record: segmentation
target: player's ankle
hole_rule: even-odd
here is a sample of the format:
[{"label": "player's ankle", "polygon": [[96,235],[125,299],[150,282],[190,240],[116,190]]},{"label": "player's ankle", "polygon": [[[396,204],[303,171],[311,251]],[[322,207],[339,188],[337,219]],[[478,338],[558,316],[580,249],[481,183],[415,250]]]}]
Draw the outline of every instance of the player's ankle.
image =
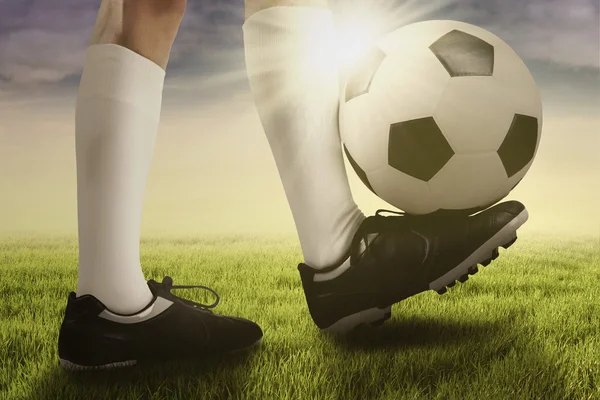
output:
[{"label": "player's ankle", "polygon": [[350,254],[350,249],[355,235],[365,218],[364,214],[357,208],[355,212],[348,218],[346,223],[328,232],[324,237],[328,237],[330,240],[320,240],[317,247],[305,250],[305,263],[312,268],[319,270],[332,270],[338,268],[348,261]]},{"label": "player's ankle", "polygon": [[84,295],[92,295],[102,303],[109,310],[115,313],[126,315],[131,315],[139,312],[144,309],[153,301],[154,297],[146,283],[137,287],[133,285],[120,289],[113,287],[108,287],[88,286],[78,285],[75,296],[80,297]]}]

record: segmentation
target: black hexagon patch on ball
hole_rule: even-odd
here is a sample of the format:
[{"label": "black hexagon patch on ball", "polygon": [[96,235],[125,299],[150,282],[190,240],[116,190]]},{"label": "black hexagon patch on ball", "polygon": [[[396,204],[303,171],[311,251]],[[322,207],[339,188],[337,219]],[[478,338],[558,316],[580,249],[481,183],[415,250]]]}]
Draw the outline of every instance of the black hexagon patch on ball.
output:
[{"label": "black hexagon patch on ball", "polygon": [[365,186],[375,194],[377,194],[376,193],[371,185],[365,172],[356,162],[351,155],[347,149],[348,148],[344,145],[343,144],[343,148],[346,155],[351,165],[358,176]]},{"label": "black hexagon patch on ball", "polygon": [[423,181],[428,181],[436,175],[453,156],[454,152],[432,116],[393,124],[390,127],[388,151],[388,162],[390,166],[406,174]]},{"label": "black hexagon patch on ball", "polygon": [[473,35],[457,30],[453,30],[440,38],[429,47],[448,72],[451,77],[468,76],[492,76],[494,69],[494,47],[485,41]]},{"label": "black hexagon patch on ball", "polygon": [[498,154],[504,166],[506,172],[509,178],[513,176],[528,164],[533,159],[537,145],[538,135],[538,119],[534,117],[519,114],[515,114],[510,128],[503,142],[498,150]]},{"label": "black hexagon patch on ball", "polygon": [[375,75],[386,56],[386,55],[379,47],[374,47],[369,53],[364,56],[356,66],[351,70],[346,84],[345,95],[345,101],[347,102],[361,95],[368,93],[370,86]]}]

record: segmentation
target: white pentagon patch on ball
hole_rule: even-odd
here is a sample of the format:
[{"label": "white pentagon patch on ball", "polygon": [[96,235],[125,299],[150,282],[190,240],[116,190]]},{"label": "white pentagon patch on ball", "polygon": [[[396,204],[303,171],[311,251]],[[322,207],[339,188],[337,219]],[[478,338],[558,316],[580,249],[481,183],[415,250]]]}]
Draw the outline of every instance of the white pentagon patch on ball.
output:
[{"label": "white pentagon patch on ball", "polygon": [[340,130],[346,156],[362,182],[381,199],[411,214],[452,211],[469,214],[485,209],[505,197],[521,180],[530,168],[539,146],[542,126],[542,104],[538,88],[526,65],[510,46],[493,34],[479,27],[456,21],[425,21],[405,26],[382,37],[351,71],[345,84],[340,109]]}]

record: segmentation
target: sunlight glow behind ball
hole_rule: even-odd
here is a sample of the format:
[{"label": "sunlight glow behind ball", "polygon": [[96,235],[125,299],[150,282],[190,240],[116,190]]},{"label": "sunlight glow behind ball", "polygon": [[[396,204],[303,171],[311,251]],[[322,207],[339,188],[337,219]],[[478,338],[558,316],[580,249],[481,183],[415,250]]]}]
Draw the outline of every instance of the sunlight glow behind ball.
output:
[{"label": "sunlight glow behind ball", "polygon": [[340,112],[340,130],[346,156],[363,183],[379,197],[396,207],[412,214],[425,214],[441,210],[448,210],[470,214],[486,208],[504,198],[519,183],[531,166],[539,145],[542,125],[542,104],[537,86],[527,67],[510,46],[493,34],[479,27],[457,21],[425,21],[405,26],[380,38],[351,70],[342,93]]},{"label": "sunlight glow behind ball", "polygon": [[356,19],[347,19],[342,26],[338,27],[336,42],[337,54],[336,54],[338,66],[342,69],[349,68],[355,65],[361,57],[362,57],[368,52],[375,41],[376,35],[376,31],[375,26],[367,24],[370,20],[366,19],[362,24]]}]

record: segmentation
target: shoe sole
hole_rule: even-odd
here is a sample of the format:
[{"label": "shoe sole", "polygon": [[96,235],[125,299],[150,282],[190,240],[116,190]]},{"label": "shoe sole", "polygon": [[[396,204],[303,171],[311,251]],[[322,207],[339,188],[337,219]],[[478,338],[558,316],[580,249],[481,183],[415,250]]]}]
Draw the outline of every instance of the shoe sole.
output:
[{"label": "shoe sole", "polygon": [[367,309],[345,317],[337,321],[334,324],[322,330],[334,334],[341,334],[346,333],[362,325],[368,325],[376,327],[381,325],[391,317],[391,310],[392,306],[391,305],[385,308],[375,308]]},{"label": "shoe sole", "polygon": [[[473,275],[478,272],[477,264],[487,266],[500,255],[498,248],[500,246],[506,249],[516,242],[517,238],[516,230],[527,221],[529,215],[527,210],[525,209],[492,237],[471,254],[469,257],[447,273],[429,284],[429,289],[437,291],[440,295],[446,293],[447,288],[454,286],[457,281],[463,283],[468,280],[469,275]],[[328,332],[337,334],[346,333],[362,325],[375,326],[380,326],[391,317],[391,306],[384,308],[371,308],[345,317],[339,320],[327,328],[322,330]]]},{"label": "shoe sole", "polygon": [[59,359],[59,362],[62,368],[68,371],[80,371],[103,370],[108,370],[120,368],[132,367],[137,364],[137,360],[131,360],[120,362],[111,363],[102,365],[94,366],[83,366],[64,359]]},{"label": "shoe sole", "polygon": [[[116,362],[102,365],[92,366],[83,366],[61,358],[59,358],[59,362],[62,368],[67,371],[71,372],[94,371],[94,370],[103,371],[122,368],[134,367],[139,362],[136,360],[129,360],[120,362]],[[239,353],[260,345],[262,341],[262,336],[260,339],[248,346],[225,353],[226,354],[234,354]]]},{"label": "shoe sole", "polygon": [[516,230],[528,220],[528,212],[525,208],[524,210],[499,231],[491,238],[477,249],[466,259],[457,266],[439,278],[429,284],[429,289],[437,291],[440,294],[444,294],[449,287],[453,287],[457,281],[462,283],[468,280],[469,275],[473,275],[478,272],[478,263],[484,266],[488,265],[499,256],[499,248],[500,246],[506,249],[516,242],[517,238]]}]

